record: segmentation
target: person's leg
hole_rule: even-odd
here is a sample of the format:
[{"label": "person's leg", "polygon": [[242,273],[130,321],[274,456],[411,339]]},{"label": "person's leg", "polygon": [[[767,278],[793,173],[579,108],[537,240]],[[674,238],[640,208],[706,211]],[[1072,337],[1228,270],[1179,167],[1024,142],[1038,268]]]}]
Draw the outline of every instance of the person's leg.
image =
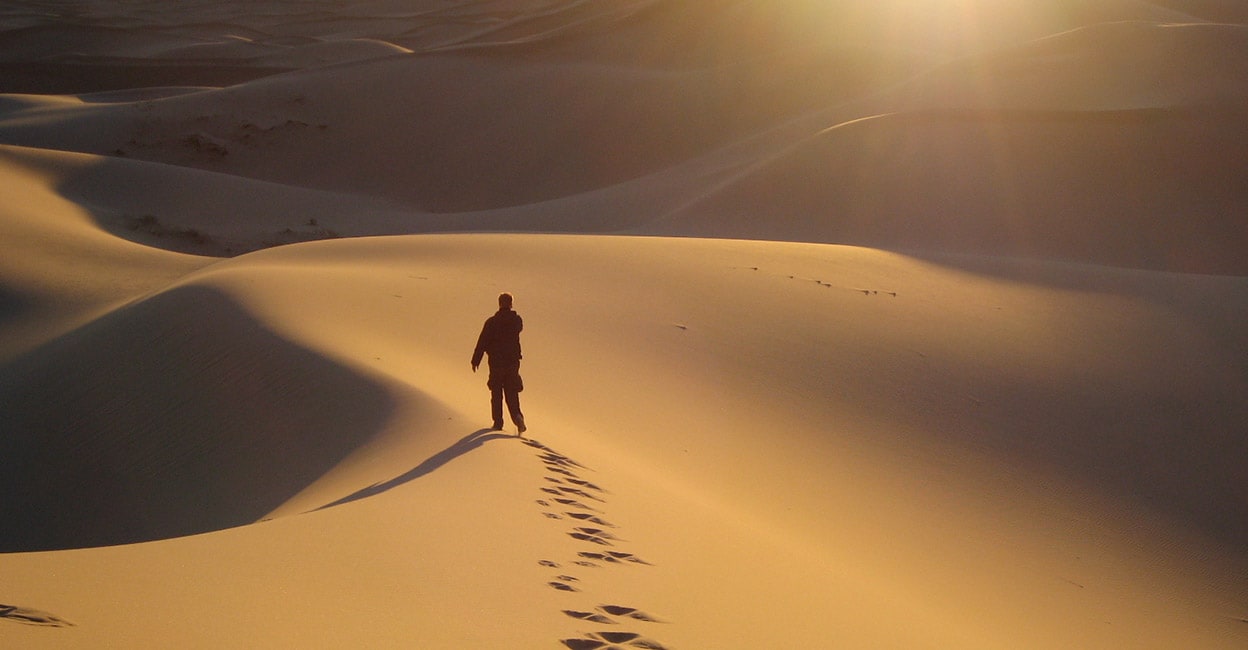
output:
[{"label": "person's leg", "polygon": [[512,422],[516,425],[519,432],[524,433],[526,429],[524,418],[520,408],[519,395],[512,387],[508,386],[504,390],[505,399]]},{"label": "person's leg", "polygon": [[502,386],[495,386],[491,388],[491,411],[493,422],[493,429],[498,430],[502,430],[504,425],[503,416],[503,410],[504,392]]}]

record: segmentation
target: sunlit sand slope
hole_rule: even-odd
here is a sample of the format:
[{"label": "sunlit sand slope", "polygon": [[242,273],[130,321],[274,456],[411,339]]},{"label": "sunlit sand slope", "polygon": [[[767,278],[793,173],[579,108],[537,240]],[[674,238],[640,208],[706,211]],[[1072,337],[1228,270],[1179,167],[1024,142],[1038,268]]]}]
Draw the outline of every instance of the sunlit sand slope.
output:
[{"label": "sunlit sand slope", "polygon": [[[24,479],[31,527],[85,543],[110,534],[110,522],[137,506],[155,535],[213,529],[267,516],[276,521],[182,540],[74,553],[5,556],[10,592],[76,625],[43,642],[121,638],[149,627],[179,644],[194,645],[206,613],[245,592],[247,638],[293,639],[317,628],[381,639],[407,634],[431,647],[488,647],[527,622],[518,647],[543,647],[605,631],[639,634],[666,647],[841,644],[897,647],[1242,646],[1244,511],[1244,319],[1248,289],[1242,280],[958,258],[923,261],[866,249],[760,242],[470,235],[322,242],[266,251],[216,265],[156,296],[112,315],[5,368],[6,439],[27,435],[38,421],[61,433],[25,441],[5,458],[38,458],[44,473]],[[494,292],[513,289],[526,322],[525,406],[542,450],[481,430],[487,394],[466,359]],[[278,592],[331,596],[351,603],[333,626],[290,614]],[[150,617],[145,623],[111,620],[112,601],[87,598],[79,585],[117,580]],[[172,557],[238,557],[230,571],[204,580],[214,561],[172,565]],[[84,395],[90,409],[45,410],[52,395]],[[195,608],[167,595],[185,580],[201,583]],[[51,561],[78,577],[66,583],[36,579]],[[139,565],[167,578],[120,577],[111,567]],[[95,509],[58,500],[90,485]],[[611,616],[630,607],[664,623]],[[69,424],[72,411],[99,417]],[[596,612],[618,627],[585,621]],[[18,462],[5,478],[31,471]]]},{"label": "sunlit sand slope", "polygon": [[0,359],[5,361],[21,351],[48,340],[95,317],[108,308],[166,285],[183,274],[214,260],[181,255],[119,239],[99,229],[90,210],[56,192],[56,185],[63,177],[60,170],[11,156],[12,149],[0,146],[0,190],[6,198],[0,205],[0,238],[4,243],[4,253],[0,257]]}]

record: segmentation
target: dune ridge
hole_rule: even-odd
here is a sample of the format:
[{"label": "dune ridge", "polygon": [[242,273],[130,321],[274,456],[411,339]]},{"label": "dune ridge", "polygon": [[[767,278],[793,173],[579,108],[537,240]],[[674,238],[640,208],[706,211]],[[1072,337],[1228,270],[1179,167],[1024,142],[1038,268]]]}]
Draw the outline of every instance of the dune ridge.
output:
[{"label": "dune ridge", "polygon": [[[1248,639],[1248,227],[1242,215],[1248,192],[1248,17],[1237,3],[1206,0],[1135,1],[359,0],[133,2],[16,0],[0,14],[0,378],[0,603],[0,646],[28,648],[171,647],[620,648],[1243,648]],[[475,337],[500,291],[513,291],[524,319],[526,439],[488,428],[486,378],[467,367]]]},{"label": "dune ridge", "polygon": [[[1100,114],[1057,112],[968,112],[930,111],[886,115],[829,129],[766,162],[734,175],[729,181],[669,214],[656,232],[833,242],[849,241],[876,247],[1064,259],[1133,268],[1170,269],[1202,273],[1242,274],[1245,229],[1233,206],[1242,204],[1245,178],[1238,160],[1247,149],[1239,131],[1243,114],[1147,111]],[[806,171],[817,167],[823,174],[813,179]],[[957,167],[944,163],[956,156]],[[822,178],[848,180],[820,183]]]},{"label": "dune ridge", "polygon": [[[15,104],[0,128],[10,144],[132,158],[404,203],[416,214],[369,228],[369,235],[494,228],[512,210],[571,212],[630,192],[648,212],[607,210],[601,219],[536,218],[539,230],[560,222],[559,231],[672,234],[736,236],[909,247],[917,240],[940,241],[948,252],[986,252],[974,240],[989,240],[998,252],[1189,272],[1242,273],[1243,231],[1233,206],[1242,203],[1245,184],[1236,152],[1241,149],[1246,28],[1228,25],[1164,25],[1137,21],[1084,26],[1013,48],[954,58],[908,78],[857,65],[862,56],[844,50],[809,56],[776,70],[741,62],[729,67],[669,69],[459,55],[391,57],[271,77],[220,90],[185,93],[151,101]],[[1169,222],[1152,248],[1168,245],[1173,230],[1180,249],[1215,247],[1206,254],[1097,254],[1114,243],[1099,235],[1068,244],[1010,247],[985,219],[1017,208],[992,200],[1005,191],[1034,212],[1018,218],[1035,223],[1037,214],[1097,214],[1111,237],[1128,230],[1153,242],[1152,223]],[[875,212],[898,215],[901,230],[924,235],[899,238],[887,223],[862,229],[862,217],[835,197],[860,194],[857,178],[840,167],[860,164],[854,144],[809,145],[863,129],[879,131],[877,149],[900,160],[880,162],[867,180],[883,187],[861,193],[904,202]],[[685,217],[689,206],[737,202],[748,214],[768,214],[751,204],[749,178],[740,169],[802,153],[758,185],[791,182],[789,213],[734,226]],[[955,212],[980,225],[944,237],[928,224]],[[689,169],[679,196],[666,177]],[[328,167],[317,162],[328,157],[345,163]]]}]

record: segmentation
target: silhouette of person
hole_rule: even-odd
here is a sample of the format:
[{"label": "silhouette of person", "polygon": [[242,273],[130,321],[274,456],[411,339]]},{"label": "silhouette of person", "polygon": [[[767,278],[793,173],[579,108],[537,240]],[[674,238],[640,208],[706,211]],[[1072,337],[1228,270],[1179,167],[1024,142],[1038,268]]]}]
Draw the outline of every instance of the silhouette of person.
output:
[{"label": "silhouette of person", "polygon": [[519,373],[520,363],[522,357],[519,336],[523,328],[523,320],[513,309],[513,296],[507,292],[498,296],[499,310],[485,321],[472,356],[471,365],[475,373],[484,355],[488,355],[489,376],[486,384],[491,392],[491,410],[494,430],[503,430],[503,404],[505,400],[511,420],[516,426],[519,434],[523,434],[527,428],[520,408],[519,394],[523,389],[523,382]]}]

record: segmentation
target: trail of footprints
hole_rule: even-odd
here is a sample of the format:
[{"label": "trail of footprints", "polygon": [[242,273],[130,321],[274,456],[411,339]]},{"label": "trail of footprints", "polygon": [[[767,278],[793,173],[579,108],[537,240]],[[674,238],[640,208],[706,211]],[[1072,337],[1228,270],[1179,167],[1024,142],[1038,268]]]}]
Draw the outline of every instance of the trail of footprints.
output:
[{"label": "trail of footprints", "polygon": [[[526,444],[538,451],[537,455],[551,475],[540,489],[544,496],[536,501],[546,518],[571,523],[567,535],[588,545],[565,565],[593,569],[609,567],[650,566],[649,562],[633,554],[618,549],[617,544],[622,541],[613,531],[616,527],[605,518],[606,490],[576,474],[584,466],[535,440],[527,440]],[[588,632],[579,637],[559,640],[562,645],[571,650],[671,650],[665,646],[641,633],[623,630],[617,626],[639,624],[646,626],[662,624],[662,620],[637,608],[613,604],[599,604],[590,608],[561,610],[566,616],[596,625],[611,626],[616,629]],[[555,575],[547,584],[553,589],[571,594],[581,593],[580,580],[559,562],[543,559],[538,564],[553,570],[564,570],[569,572]]]}]

